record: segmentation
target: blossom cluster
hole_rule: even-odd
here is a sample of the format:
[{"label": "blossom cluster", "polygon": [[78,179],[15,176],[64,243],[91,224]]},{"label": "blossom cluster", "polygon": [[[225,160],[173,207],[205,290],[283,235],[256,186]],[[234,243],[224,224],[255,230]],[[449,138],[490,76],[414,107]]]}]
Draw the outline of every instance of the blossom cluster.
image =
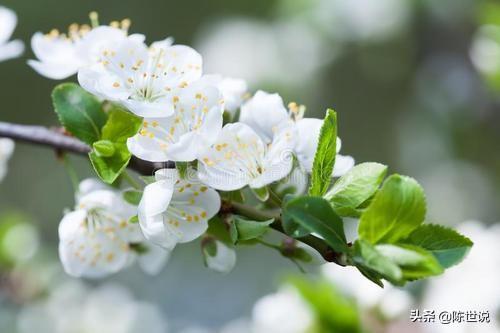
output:
[{"label": "blossom cluster", "polygon": [[[130,21],[126,19],[109,25],[99,25],[97,13],[90,13],[91,25],[72,24],[66,34],[53,29],[49,34],[35,33],[31,42],[34,53],[38,59],[27,62],[39,74],[52,79],[63,79],[76,74],[81,87],[98,98],[120,105],[143,120],[138,133],[127,140],[127,147],[131,154],[145,161],[156,162],[168,161],[194,163],[197,175],[184,180],[175,169],[157,170],[152,182],[148,183],[137,206],[128,205],[116,190],[99,188],[96,184],[77,193],[77,204],[74,211],[67,213],[60,225],[60,256],[67,272],[76,276],[99,277],[123,269],[136,255],[135,244],[150,244],[152,249],[162,248],[164,252],[152,260],[159,266],[178,243],[190,242],[204,234],[208,227],[208,220],[219,212],[222,203],[218,191],[232,191],[250,187],[257,193],[268,186],[282,180],[297,169],[305,173],[311,172],[322,123],[321,119],[303,118],[305,107],[290,102],[287,108],[280,95],[259,90],[252,97],[244,80],[203,73],[202,56],[190,46],[175,44],[171,37],[147,45],[143,34],[129,34]],[[228,271],[234,264],[234,252],[218,241],[217,246],[224,264],[215,258],[207,259],[207,264],[220,271]],[[354,160],[348,156],[337,155],[334,176],[340,176],[354,166]],[[136,216],[139,224],[128,222]],[[340,139],[336,148],[340,151]]]}]

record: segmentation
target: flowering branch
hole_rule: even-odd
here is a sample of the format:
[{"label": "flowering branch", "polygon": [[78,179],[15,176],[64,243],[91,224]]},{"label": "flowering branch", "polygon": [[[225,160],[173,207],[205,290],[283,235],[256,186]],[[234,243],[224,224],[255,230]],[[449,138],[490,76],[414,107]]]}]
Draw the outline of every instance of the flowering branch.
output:
[{"label": "flowering branch", "polygon": [[[69,135],[60,128],[48,128],[41,126],[16,124],[4,122],[0,122],[0,137],[10,138],[19,141],[52,148],[61,152],[68,152],[85,156],[92,150],[89,146],[81,141]],[[158,163],[149,162],[133,157],[132,157],[128,166],[131,169],[143,175],[153,175],[155,170],[166,168],[175,168],[174,162]]]},{"label": "flowering branch", "polygon": [[[18,141],[52,148],[59,152],[67,152],[85,156],[92,150],[88,145],[69,135],[60,128],[49,128],[41,126],[15,124],[5,122],[0,122],[0,137],[10,138]],[[250,218],[261,219],[275,218],[275,222],[270,227],[279,232],[284,233],[279,217],[253,208],[249,206],[233,202],[225,202],[223,213],[235,213],[243,215]],[[327,261],[343,265],[339,259],[339,254],[335,253],[323,240],[313,236],[307,236],[299,239],[304,243],[316,249],[323,257]],[[143,175],[153,175],[155,170],[166,168],[175,168],[174,162],[158,163],[153,163],[133,157],[127,167]]]}]

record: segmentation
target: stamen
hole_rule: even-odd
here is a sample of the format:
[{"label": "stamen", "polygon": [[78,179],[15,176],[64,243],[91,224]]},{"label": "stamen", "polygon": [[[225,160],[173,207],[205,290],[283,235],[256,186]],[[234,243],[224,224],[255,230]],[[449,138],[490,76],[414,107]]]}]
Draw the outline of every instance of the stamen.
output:
[{"label": "stamen", "polygon": [[89,16],[92,28],[95,28],[99,26],[99,22],[98,13],[95,11],[93,11],[89,13]]}]

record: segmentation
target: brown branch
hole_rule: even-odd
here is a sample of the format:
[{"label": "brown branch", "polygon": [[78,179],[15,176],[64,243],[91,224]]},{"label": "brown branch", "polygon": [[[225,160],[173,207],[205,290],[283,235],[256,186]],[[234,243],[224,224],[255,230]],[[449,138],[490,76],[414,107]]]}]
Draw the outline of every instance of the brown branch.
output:
[{"label": "brown branch", "polygon": [[[42,126],[24,125],[0,122],[0,137],[9,138],[19,142],[23,142],[51,148],[57,151],[74,153],[74,154],[86,156],[91,150],[89,146],[77,139],[67,134],[59,128],[50,129]],[[156,170],[163,168],[175,168],[174,162],[154,163],[143,160],[133,157],[127,167],[143,175],[153,175]]]},{"label": "brown branch", "polygon": [[[16,141],[28,143],[54,149],[58,152],[68,152],[80,155],[85,156],[91,151],[90,147],[76,138],[69,135],[59,128],[51,129],[41,126],[24,125],[0,122],[0,138],[10,138]],[[285,234],[279,216],[268,215],[264,212],[260,211],[248,206],[236,203],[229,203],[225,201],[222,209],[222,213],[234,213],[243,215],[260,220],[275,218],[275,222],[270,226],[274,229],[281,233]],[[341,259],[341,255],[333,251],[322,239],[310,235],[305,237],[299,238],[300,241],[316,249],[323,257],[327,261],[336,263],[340,265],[345,265]],[[157,163],[153,163],[133,157],[127,167],[143,175],[153,175],[156,170],[163,168],[175,168],[174,162]]]}]

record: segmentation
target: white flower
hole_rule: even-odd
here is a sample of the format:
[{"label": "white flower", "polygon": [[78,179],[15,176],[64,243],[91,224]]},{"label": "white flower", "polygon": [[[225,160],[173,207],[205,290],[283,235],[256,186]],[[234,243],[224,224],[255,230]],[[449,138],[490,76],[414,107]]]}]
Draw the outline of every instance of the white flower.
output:
[{"label": "white flower", "polygon": [[[136,209],[123,200],[120,193],[105,186],[97,180],[87,180],[82,182],[77,197],[77,204],[75,210],[66,214],[59,225],[59,255],[65,271],[71,276],[80,277],[99,278],[120,271],[131,263],[137,257],[133,251],[130,244],[138,244],[144,241],[138,225],[128,222],[130,218],[136,214]],[[154,251],[156,263],[164,261],[168,253]],[[146,272],[156,272],[160,269],[152,262],[153,267],[147,267]],[[144,260],[144,265],[153,260],[149,252]]]},{"label": "white flower", "polygon": [[155,333],[166,333],[167,325],[162,314],[157,307],[152,304],[135,300],[128,290],[118,285],[112,284],[106,284],[94,290],[77,281],[71,281],[60,285],[45,298],[22,309],[17,320],[18,332],[23,333],[32,332],[47,333],[91,332],[96,333],[138,333],[142,332]]},{"label": "white flower", "polygon": [[493,25],[486,25],[481,27],[475,35],[470,50],[470,56],[475,67],[484,74],[489,75],[496,75],[500,70],[500,38],[499,40],[500,27]]},{"label": "white flower", "polygon": [[248,87],[246,81],[242,79],[238,79],[229,77],[224,77],[220,75],[206,75],[202,78],[208,82],[216,86],[221,91],[224,101],[225,106],[225,110],[233,114],[240,108],[248,91]]},{"label": "white flower", "polygon": [[288,127],[276,134],[273,141],[267,145],[251,127],[242,123],[233,123],[223,127],[222,131],[214,145],[206,149],[199,155],[198,174],[201,181],[210,186],[219,190],[228,191],[240,189],[247,185],[254,189],[258,189],[287,176],[292,169],[293,161],[291,157],[291,152],[295,142],[293,133]]},{"label": "white flower", "polygon": [[7,163],[13,153],[15,144],[13,143],[15,142],[10,139],[1,139],[0,137],[0,181],[2,181],[5,176],[7,172]]},{"label": "white flower", "polygon": [[203,82],[196,82],[184,89],[180,90],[173,105],[175,112],[173,116],[166,118],[145,118],[142,127],[138,134],[128,140],[127,144],[130,152],[141,159],[156,162],[171,161],[191,161],[196,159],[202,146],[214,143],[222,127],[222,119],[224,107],[221,94],[216,87],[208,85]]},{"label": "white flower", "polygon": [[156,182],[148,185],[144,190],[143,196],[138,208],[138,214],[140,226],[146,239],[168,250],[173,249],[177,243],[184,243],[192,241],[202,235],[208,227],[208,220],[218,213],[221,203],[219,195],[216,191],[203,185],[180,179],[176,169],[162,169],[155,173]]},{"label": "white flower", "polygon": [[253,97],[242,106],[239,121],[248,125],[267,143],[272,142],[274,135],[279,128],[291,124],[290,118],[280,95],[276,93],[272,94],[258,90]]},{"label": "white flower", "polygon": [[266,333],[270,332],[277,333],[305,333],[310,330],[314,323],[314,314],[307,303],[301,297],[295,289],[291,288],[285,288],[275,293],[261,298],[254,306],[252,316],[253,333]]},{"label": "white flower", "polygon": [[19,40],[9,41],[10,38],[16,26],[17,22],[17,17],[15,13],[11,10],[7,8],[0,6],[0,61],[6,60],[20,56],[24,50],[24,44]]},{"label": "white flower", "polygon": [[236,263],[236,254],[235,250],[227,246],[222,242],[217,240],[213,240],[213,244],[215,247],[215,255],[213,256],[207,253],[205,256],[205,262],[208,268],[217,272],[224,273],[229,273],[234,267]]},{"label": "white flower", "polygon": [[121,28],[116,26],[101,26],[93,28],[87,25],[82,25],[72,24],[69,28],[67,34],[61,34],[56,28],[46,35],[40,32],[35,33],[31,40],[31,45],[34,53],[38,60],[29,60],[28,63],[33,69],[41,75],[51,79],[63,79],[76,74],[81,67],[92,65],[98,61],[105,46],[111,43],[118,43],[129,38],[142,41],[146,38],[142,35],[132,35],[128,37],[128,28],[130,24],[130,20],[122,20]]},{"label": "white flower", "polygon": [[[277,94],[270,94],[263,91],[259,91],[241,108],[240,121],[252,127],[261,137],[266,142],[270,142],[275,134],[282,128],[289,126],[294,127],[297,135],[296,145],[294,151],[301,165],[307,172],[311,172],[315,154],[318,144],[320,129],[324,121],[314,118],[302,118],[302,111],[295,103],[291,103],[289,112],[285,107],[282,98]],[[333,175],[335,177],[341,176],[354,166],[354,159],[349,156],[345,156],[337,154],[335,164]],[[341,150],[341,140],[337,137],[337,153]]]},{"label": "white flower", "polygon": [[[314,118],[304,118],[296,121],[296,127],[298,134],[297,144],[295,148],[295,152],[300,164],[307,172],[311,172],[316,151],[319,139],[320,130],[323,123],[322,120]],[[355,162],[352,157],[339,154],[341,147],[341,139],[337,137],[337,153],[333,173],[333,177],[339,177],[343,175],[347,172],[354,166]]]},{"label": "white flower", "polygon": [[78,72],[78,79],[81,86],[90,92],[105,99],[120,103],[134,113],[142,117],[169,117],[174,113],[176,104],[180,101],[180,95],[182,90],[201,77],[202,69],[202,58],[194,49],[183,45],[169,45],[171,40],[155,43],[148,48],[143,41],[135,38],[129,38],[118,42],[108,44],[101,53],[98,62],[94,65],[81,68]]}]

